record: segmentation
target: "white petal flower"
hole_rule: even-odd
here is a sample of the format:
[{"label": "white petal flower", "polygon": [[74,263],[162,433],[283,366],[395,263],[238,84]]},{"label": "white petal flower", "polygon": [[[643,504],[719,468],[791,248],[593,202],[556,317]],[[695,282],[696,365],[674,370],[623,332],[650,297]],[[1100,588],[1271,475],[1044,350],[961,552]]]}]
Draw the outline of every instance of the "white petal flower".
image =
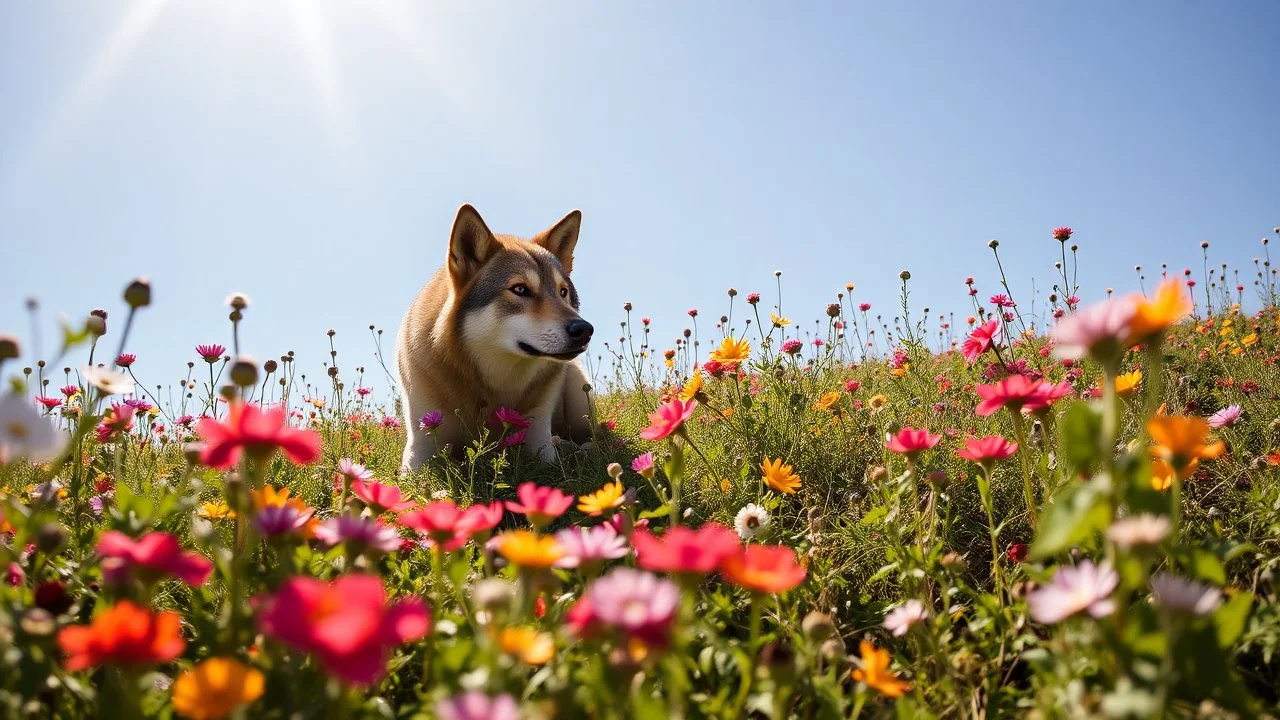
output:
[{"label": "white petal flower", "polygon": [[1161,573],[1152,578],[1153,599],[1159,605],[1173,611],[1187,613],[1198,616],[1203,616],[1214,612],[1222,603],[1223,595],[1219,589],[1205,584],[1165,573]]},{"label": "white petal flower", "polygon": [[85,382],[101,391],[104,395],[130,394],[134,392],[135,386],[134,381],[125,373],[118,373],[104,367],[84,367],[81,372]]},{"label": "white petal flower", "polygon": [[47,462],[59,457],[68,442],[67,436],[58,430],[32,406],[16,393],[7,393],[0,400],[0,464],[22,456],[32,462]]},{"label": "white petal flower", "polygon": [[739,536],[744,539],[749,539],[755,537],[767,527],[770,521],[770,515],[764,508],[756,504],[752,503],[741,508],[735,517],[734,526]]},{"label": "white petal flower", "polygon": [[916,624],[925,620],[928,615],[926,608],[919,600],[912,599],[893,609],[887,614],[882,624],[884,628],[888,630],[896,637],[902,637]]}]

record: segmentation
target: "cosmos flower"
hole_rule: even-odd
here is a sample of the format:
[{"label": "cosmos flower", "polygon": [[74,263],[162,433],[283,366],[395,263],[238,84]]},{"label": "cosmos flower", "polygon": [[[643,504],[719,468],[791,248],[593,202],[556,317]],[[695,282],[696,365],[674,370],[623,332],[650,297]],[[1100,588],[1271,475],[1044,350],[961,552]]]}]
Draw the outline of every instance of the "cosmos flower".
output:
[{"label": "cosmos flower", "polygon": [[1017,452],[1018,446],[1016,442],[1012,442],[1001,436],[988,436],[980,438],[967,436],[964,440],[964,447],[955,452],[960,457],[982,465],[987,466],[996,461],[1007,459]]},{"label": "cosmos flower", "polygon": [[253,404],[235,402],[231,406],[225,421],[221,422],[209,417],[202,418],[196,428],[197,433],[203,437],[205,446],[201,454],[201,463],[217,469],[225,469],[237,464],[242,451],[258,462],[264,460],[280,449],[294,464],[307,464],[319,460],[321,444],[320,435],[314,431],[296,429],[289,426],[286,421],[284,407],[274,407],[264,410]]},{"label": "cosmos flower", "polygon": [[314,530],[315,538],[330,546],[345,544],[357,550],[372,549],[384,554],[392,553],[401,546],[402,538],[394,527],[380,523],[376,519],[346,514],[330,518],[319,524]]},{"label": "cosmos flower", "polygon": [[512,696],[504,693],[492,697],[479,690],[471,690],[437,701],[435,709],[440,720],[519,720],[520,714],[518,705]]},{"label": "cosmos flower", "polygon": [[975,386],[974,390],[983,400],[975,409],[975,413],[980,416],[990,416],[1005,407],[1016,413],[1024,409],[1034,411],[1047,407],[1053,402],[1070,392],[1070,386],[1066,383],[1055,385],[1039,379],[1034,380],[1023,375],[1011,375],[992,384]]},{"label": "cosmos flower", "polygon": [[1193,305],[1192,300],[1183,289],[1183,284],[1179,279],[1172,277],[1162,282],[1150,300],[1139,296],[1134,302],[1134,312],[1130,323],[1127,344],[1135,344],[1146,341],[1157,340],[1170,328],[1191,312]]},{"label": "cosmos flower", "polygon": [[1151,581],[1154,602],[1159,605],[1172,611],[1197,616],[1209,615],[1221,606],[1223,598],[1221,590],[1205,584],[1162,572],[1155,575]]},{"label": "cosmos flower", "polygon": [[662,405],[654,412],[649,415],[650,425],[640,432],[640,437],[646,440],[655,441],[664,439],[682,430],[682,425],[691,418],[698,405],[696,400],[685,402],[676,398]]},{"label": "cosmos flower", "polygon": [[1106,531],[1107,538],[1123,549],[1158,545],[1170,534],[1172,527],[1170,519],[1163,515],[1137,514],[1115,521]]},{"label": "cosmos flower", "polygon": [[993,318],[976,327],[965,340],[962,346],[962,354],[968,362],[973,362],[984,353],[998,344],[1003,334],[1003,327],[999,320]]},{"label": "cosmos flower", "polygon": [[756,593],[766,594],[779,593],[796,587],[807,577],[807,570],[796,561],[795,553],[791,548],[781,545],[756,545],[752,544],[725,558],[721,564],[721,574],[732,583]]},{"label": "cosmos flower", "polygon": [[1027,597],[1028,608],[1033,619],[1042,623],[1056,623],[1078,613],[1085,612],[1096,618],[1111,614],[1115,608],[1115,603],[1111,596],[1119,581],[1119,576],[1106,561],[1096,566],[1091,560],[1084,560],[1078,566],[1060,566],[1049,584],[1030,593]]},{"label": "cosmos flower", "polygon": [[539,486],[531,482],[521,483],[517,490],[518,502],[506,501],[506,508],[512,512],[524,514],[535,528],[541,528],[564,513],[573,504],[574,496],[566,494],[553,487]]},{"label": "cosmos flower", "polygon": [[652,480],[655,471],[653,452],[647,452],[634,458],[631,464],[632,470],[648,480]]},{"label": "cosmos flower", "polygon": [[1135,314],[1135,303],[1127,300],[1108,300],[1098,303],[1059,320],[1051,333],[1051,337],[1054,344],[1053,352],[1058,358],[1078,360],[1090,355],[1104,363],[1113,360],[1124,350],[1130,331],[1130,324]]},{"label": "cosmos flower", "polygon": [[123,532],[112,530],[102,534],[96,549],[98,554],[104,558],[104,569],[109,565],[113,571],[131,571],[145,581],[153,581],[164,576],[173,576],[193,587],[204,585],[213,570],[212,562],[198,553],[183,551],[176,535],[163,532],[148,532],[135,541]]},{"label": "cosmos flower", "polygon": [[925,429],[919,429],[907,427],[902,429],[886,443],[886,448],[892,452],[898,453],[913,457],[937,444],[941,439],[941,435],[931,434]]},{"label": "cosmos flower", "polygon": [[912,626],[927,619],[928,613],[921,601],[914,599],[910,599],[890,611],[882,622],[882,626],[896,637],[904,637]]},{"label": "cosmos flower", "polygon": [[1152,452],[1183,478],[1188,477],[1195,472],[1201,460],[1218,458],[1226,451],[1223,441],[1208,441],[1209,422],[1200,417],[1166,416],[1152,418],[1148,423],[1148,431],[1153,441]]},{"label": "cosmos flower", "polygon": [[427,413],[423,415],[419,422],[419,429],[426,431],[430,431],[440,427],[443,423],[443,412],[436,410]]},{"label": "cosmos flower", "polygon": [[570,568],[582,568],[597,567],[605,561],[624,557],[629,551],[626,538],[620,535],[608,523],[587,528],[583,527],[574,527],[566,528],[558,532],[554,537],[565,553],[557,563],[557,567]]},{"label": "cosmos flower", "polygon": [[196,346],[195,350],[197,354],[203,358],[206,363],[214,364],[220,361],[223,357],[226,351],[225,346],[218,344],[202,344]]},{"label": "cosmos flower", "polygon": [[86,384],[96,388],[105,396],[121,394],[129,394],[134,391],[135,385],[132,379],[125,373],[119,373],[104,367],[84,367],[80,372]]},{"label": "cosmos flower", "polygon": [[136,355],[127,353],[123,353],[116,356],[114,363],[117,367],[128,368],[136,361]]},{"label": "cosmos flower", "polygon": [[680,590],[675,583],[647,572],[626,567],[617,567],[591,584],[582,598],[590,609],[590,624],[597,624],[620,631],[626,637],[639,639],[648,646],[661,647],[666,645],[679,602]]},{"label": "cosmos flower", "polygon": [[1242,414],[1242,407],[1238,404],[1233,404],[1227,406],[1216,412],[1207,418],[1207,423],[1210,428],[1219,429],[1225,427],[1229,427],[1235,424]]},{"label": "cosmos flower", "polygon": [[710,521],[695,530],[685,526],[670,527],[660,536],[643,529],[637,529],[631,539],[637,553],[637,565],[648,570],[671,573],[692,579],[715,571],[724,559],[738,550],[740,544],[734,533],[723,526]]},{"label": "cosmos flower", "polygon": [[378,513],[387,512],[399,512],[415,506],[413,502],[405,499],[400,488],[393,485],[384,484],[371,480],[355,480],[351,482],[350,490],[357,498]]},{"label": "cosmos flower", "polygon": [[147,666],[169,661],[181,655],[187,645],[180,632],[181,619],[177,613],[166,611],[157,613],[126,600],[122,600],[96,616],[89,625],[76,625],[63,628],[58,635],[58,644],[67,657],[64,667],[72,672],[104,665],[131,667]]}]

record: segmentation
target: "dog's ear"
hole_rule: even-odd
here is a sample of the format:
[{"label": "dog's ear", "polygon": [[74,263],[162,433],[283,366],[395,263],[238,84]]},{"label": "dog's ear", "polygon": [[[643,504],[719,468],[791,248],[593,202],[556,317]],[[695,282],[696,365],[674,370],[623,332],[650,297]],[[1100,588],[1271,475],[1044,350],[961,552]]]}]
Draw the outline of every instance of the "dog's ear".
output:
[{"label": "dog's ear", "polygon": [[448,254],[448,267],[451,277],[457,282],[465,284],[474,276],[488,259],[495,248],[496,242],[493,235],[475,208],[469,204],[464,204],[459,209],[452,228]]},{"label": "dog's ear", "polygon": [[578,239],[582,216],[581,211],[575,209],[570,212],[549,229],[533,238],[533,242],[543,247],[556,256],[567,275],[572,274],[573,264],[573,253]]}]

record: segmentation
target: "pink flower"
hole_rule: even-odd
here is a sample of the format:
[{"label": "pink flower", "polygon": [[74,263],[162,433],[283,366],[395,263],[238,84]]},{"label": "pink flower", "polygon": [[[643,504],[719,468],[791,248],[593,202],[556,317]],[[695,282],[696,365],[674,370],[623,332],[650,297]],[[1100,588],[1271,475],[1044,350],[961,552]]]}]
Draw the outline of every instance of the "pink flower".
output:
[{"label": "pink flower", "polygon": [[1001,308],[1008,307],[1014,307],[1014,302],[1006,294],[997,294],[989,297],[989,302],[994,305]]},{"label": "pink flower", "polygon": [[755,305],[759,303],[761,299],[760,293],[756,292],[752,292],[747,295],[746,299],[747,303],[751,305]]},{"label": "pink flower", "polygon": [[1047,407],[1053,402],[1069,393],[1071,387],[1065,383],[1056,385],[1040,380],[1034,380],[1022,375],[1012,375],[989,385],[978,385],[974,389],[983,400],[975,409],[975,413],[980,416],[989,416],[1006,407],[1017,413],[1025,408],[1034,411]]},{"label": "pink flower", "polygon": [[1215,429],[1232,426],[1239,419],[1242,413],[1242,407],[1238,404],[1232,404],[1214,413],[1208,417],[1207,422],[1210,427]]},{"label": "pink flower", "polygon": [[226,350],[225,346],[218,344],[203,344],[196,346],[195,350],[207,363],[212,364],[219,362],[223,357]]},{"label": "pink flower", "polygon": [[414,503],[404,499],[400,488],[370,480],[352,480],[350,488],[355,496],[376,512],[398,512],[413,507]]},{"label": "pink flower", "polygon": [[1001,436],[988,436],[983,438],[969,437],[964,440],[965,447],[957,450],[956,454],[960,457],[985,466],[995,461],[1007,459],[1017,451],[1018,445]]},{"label": "pink flower", "polygon": [[844,388],[847,392],[852,393],[857,391],[860,387],[860,382],[855,380],[850,380],[845,383]]},{"label": "pink flower", "polygon": [[872,307],[870,303],[863,302],[859,306],[860,311],[865,312],[869,311]]},{"label": "pink flower", "polygon": [[440,720],[519,720],[520,716],[519,708],[513,697],[505,693],[495,696],[490,696],[479,690],[470,690],[446,699],[438,700],[435,706],[436,713]]},{"label": "pink flower", "polygon": [[66,385],[59,390],[64,397],[71,398],[79,392],[79,387],[75,385]]},{"label": "pink flower", "polygon": [[683,525],[669,529],[661,536],[656,536],[647,530],[636,529],[631,539],[637,553],[637,564],[645,569],[689,576],[706,574],[714,571],[720,564],[722,560],[738,551],[742,545],[733,530],[710,521],[695,531]]},{"label": "pink flower", "polygon": [[62,398],[54,397],[36,396],[36,401],[48,410],[52,410],[61,406],[63,402]]},{"label": "pink flower", "polygon": [[941,435],[931,434],[925,429],[919,429],[907,427],[902,429],[886,443],[886,447],[892,452],[914,456],[936,445],[941,439]]},{"label": "pink flower", "polygon": [[1124,350],[1123,344],[1129,332],[1129,327],[1136,310],[1134,303],[1128,300],[1106,300],[1062,318],[1055,326],[1051,334],[1055,356],[1077,360],[1091,354],[1101,360],[1114,357]]},{"label": "pink flower", "polygon": [[632,470],[644,477],[651,480],[654,474],[654,460],[652,452],[647,452],[633,459],[631,466]]},{"label": "pink flower", "polygon": [[585,604],[587,618],[574,618],[579,626],[600,626],[618,631],[627,638],[637,638],[652,647],[664,647],[667,643],[680,597],[679,588],[670,581],[633,568],[618,567],[589,586],[581,601]]},{"label": "pink flower", "polygon": [[691,418],[698,405],[696,400],[684,402],[677,398],[674,398],[667,403],[659,407],[657,411],[649,415],[650,425],[639,433],[642,439],[654,441],[665,439],[674,433],[681,431],[683,424]]},{"label": "pink flower", "polygon": [[254,517],[255,525],[260,533],[268,537],[277,537],[299,533],[312,521],[315,512],[313,508],[292,504],[274,505],[261,508]]},{"label": "pink flower", "polygon": [[928,613],[922,602],[918,600],[913,599],[907,601],[890,611],[882,622],[882,626],[896,637],[904,637],[912,626],[927,619]]},{"label": "pink flower", "polygon": [[564,556],[557,562],[557,566],[565,568],[590,568],[597,567],[607,560],[620,558],[628,554],[629,550],[625,537],[620,536],[608,523],[587,528],[577,527],[565,528],[556,533],[556,540],[565,552]]},{"label": "pink flower", "polygon": [[551,487],[539,486],[531,482],[521,483],[517,490],[518,502],[506,501],[506,508],[513,512],[526,515],[532,525],[539,528],[544,526],[564,513],[573,503],[575,498]]},{"label": "pink flower", "polygon": [[985,352],[993,347],[999,342],[1003,332],[1002,325],[998,319],[991,319],[976,327],[963,343],[962,350],[963,355],[967,361],[973,362]]},{"label": "pink flower", "polygon": [[368,387],[358,387],[356,390],[357,394],[361,396],[367,396],[372,393],[372,389]]},{"label": "pink flower", "polygon": [[782,353],[783,352],[790,355],[794,355],[800,352],[803,347],[803,343],[797,339],[790,339],[783,342],[781,346]]},{"label": "pink flower", "polygon": [[273,595],[259,599],[259,628],[265,634],[296,649],[316,656],[327,672],[348,685],[370,686],[384,675],[392,647],[426,636],[431,624],[429,611],[422,599],[410,597],[388,605],[382,580],[371,575],[357,573],[342,576],[331,584],[307,577],[293,577],[283,583]]},{"label": "pink flower", "polygon": [[508,448],[523,445],[526,441],[527,431],[522,429],[512,433],[504,435],[499,442],[499,447],[504,448]]},{"label": "pink flower", "polygon": [[1052,229],[1052,234],[1053,238],[1061,242],[1066,242],[1072,235],[1072,228],[1064,226],[1060,226]]},{"label": "pink flower", "polygon": [[488,504],[478,503],[465,508],[460,525],[468,534],[475,536],[490,532],[501,522],[505,509],[500,501]]},{"label": "pink flower", "polygon": [[385,554],[393,552],[400,547],[401,537],[395,528],[381,523],[374,519],[346,514],[326,520],[314,529],[316,538],[330,546],[345,544],[358,551],[368,547]]},{"label": "pink flower", "polygon": [[1110,597],[1118,584],[1119,576],[1106,562],[1096,566],[1092,561],[1086,560],[1074,567],[1068,566],[1060,567],[1049,584],[1027,595],[1028,608],[1033,619],[1042,623],[1056,623],[1078,613],[1085,612],[1096,618],[1107,616],[1115,610],[1115,603]]},{"label": "pink flower", "polygon": [[104,558],[104,571],[115,573],[137,570],[144,581],[151,582],[163,576],[171,575],[194,587],[203,585],[208,579],[213,569],[213,563],[198,553],[183,551],[177,537],[173,534],[161,532],[149,532],[136,541],[122,532],[113,530],[103,533],[99,541],[96,552]]},{"label": "pink flower", "polygon": [[443,500],[429,503],[420,509],[402,514],[399,518],[400,524],[427,536],[431,544],[438,544],[446,551],[454,551],[465,545],[471,534],[471,525],[465,521],[465,512],[451,501]]},{"label": "pink flower", "polygon": [[517,411],[507,407],[499,407],[494,413],[494,420],[498,427],[519,430],[523,430],[530,427],[531,422]]},{"label": "pink flower", "polygon": [[308,464],[320,458],[321,439],[315,431],[295,429],[287,425],[283,407],[274,407],[264,411],[255,405],[236,402],[231,407],[225,423],[211,418],[202,418],[196,429],[206,443],[201,455],[201,463],[217,469],[229,468],[237,463],[243,450],[256,460],[264,460],[279,449],[295,464]]},{"label": "pink flower", "polygon": [[136,355],[127,353],[122,353],[115,358],[115,365],[122,368],[129,368],[136,360]]}]

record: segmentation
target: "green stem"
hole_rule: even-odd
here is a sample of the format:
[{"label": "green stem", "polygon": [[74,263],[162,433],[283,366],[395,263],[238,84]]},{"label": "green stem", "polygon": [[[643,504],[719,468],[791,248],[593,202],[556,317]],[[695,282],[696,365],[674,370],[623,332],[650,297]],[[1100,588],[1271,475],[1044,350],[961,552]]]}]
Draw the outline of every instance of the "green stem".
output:
[{"label": "green stem", "polygon": [[1037,516],[1037,507],[1030,463],[1029,451],[1024,422],[1020,410],[1010,409],[1013,419],[1014,432],[1018,443],[1018,452],[1023,480],[1025,501],[1027,505],[1028,519],[1031,530],[1035,531]]},{"label": "green stem", "polygon": [[991,476],[989,467],[984,466],[978,477],[977,482],[982,502],[987,516],[992,556],[991,572],[999,603],[1003,607],[1004,603],[1003,580],[999,560],[1000,556],[998,540],[998,528],[994,520],[993,501],[991,493],[990,480]]}]

